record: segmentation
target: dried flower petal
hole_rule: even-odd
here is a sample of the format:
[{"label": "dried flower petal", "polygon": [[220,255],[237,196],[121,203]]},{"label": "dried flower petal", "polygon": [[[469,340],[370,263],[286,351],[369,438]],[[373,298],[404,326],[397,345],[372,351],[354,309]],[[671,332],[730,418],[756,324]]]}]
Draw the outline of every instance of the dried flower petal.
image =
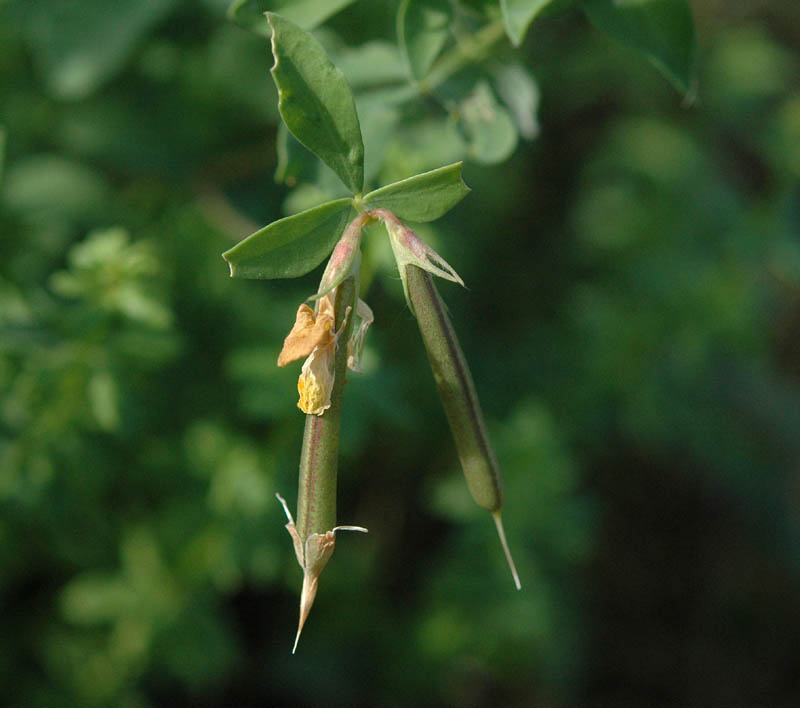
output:
[{"label": "dried flower petal", "polygon": [[[295,323],[285,340],[281,351],[279,355],[277,364],[282,367],[291,362],[309,356],[316,347],[330,345],[334,339],[333,328],[334,324],[332,308],[325,308],[320,304],[319,314],[315,315],[314,311],[306,304],[301,304],[298,309]],[[323,298],[320,303],[324,302],[327,298]]]},{"label": "dried flower petal", "polygon": [[334,378],[335,348],[335,337],[329,345],[316,347],[303,364],[297,387],[299,395],[298,407],[306,414],[321,415],[330,407]]},{"label": "dried flower petal", "polygon": [[362,300],[358,298],[356,310],[356,319],[351,337],[348,343],[348,358],[347,365],[348,369],[357,372],[361,372],[361,361],[366,333],[369,327],[374,322],[374,316],[370,307]]}]

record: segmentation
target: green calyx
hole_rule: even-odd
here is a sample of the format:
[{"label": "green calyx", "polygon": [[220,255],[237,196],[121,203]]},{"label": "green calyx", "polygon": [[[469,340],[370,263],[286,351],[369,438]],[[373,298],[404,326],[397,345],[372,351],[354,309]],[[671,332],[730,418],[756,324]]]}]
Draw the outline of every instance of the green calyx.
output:
[{"label": "green calyx", "polygon": [[389,235],[392,248],[403,286],[405,298],[410,309],[415,312],[414,304],[409,292],[408,273],[409,266],[414,266],[431,274],[464,286],[463,281],[453,268],[434,250],[418,237],[416,233],[407,227],[393,214],[387,210],[378,209],[371,213],[383,222]]}]

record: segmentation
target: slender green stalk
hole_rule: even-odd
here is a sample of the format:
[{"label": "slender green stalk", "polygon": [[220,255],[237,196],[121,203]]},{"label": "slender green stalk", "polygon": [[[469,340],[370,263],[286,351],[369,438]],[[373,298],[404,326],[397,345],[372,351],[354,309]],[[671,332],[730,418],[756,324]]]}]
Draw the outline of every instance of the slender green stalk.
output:
[{"label": "slender green stalk", "polygon": [[357,294],[354,277],[349,277],[337,288],[335,304],[335,326],[340,335],[335,357],[335,374],[331,398],[331,407],[321,415],[307,415],[305,425],[300,464],[299,477],[297,518],[297,531],[302,544],[310,534],[323,534],[336,526],[336,486],[338,463],[338,446],[343,392],[347,363],[347,342],[352,331]]},{"label": "slender green stalk", "polygon": [[504,489],[502,473],[488,436],[482,412],[470,371],[444,303],[437,290],[431,274],[414,265],[407,265],[406,269],[409,295],[419,326],[439,393],[451,430],[465,477],[472,496],[479,505],[492,512],[502,546],[517,588],[521,587],[518,575],[507,544],[500,514],[504,501]]},{"label": "slender green stalk", "polygon": [[420,93],[429,93],[451,76],[469,64],[480,61],[486,57],[492,46],[503,38],[505,33],[502,21],[496,20],[484,26],[469,38],[461,39],[455,47],[436,61],[427,77],[422,80],[419,85]]},{"label": "slender green stalk", "polygon": [[386,90],[386,100],[395,104],[402,104],[415,99],[422,95],[430,94],[449,78],[468,65],[479,62],[486,58],[493,46],[506,36],[502,22],[498,20],[485,25],[473,35],[464,38],[460,38],[458,43],[435,62],[428,75],[419,82],[413,82],[402,88],[393,87]]}]

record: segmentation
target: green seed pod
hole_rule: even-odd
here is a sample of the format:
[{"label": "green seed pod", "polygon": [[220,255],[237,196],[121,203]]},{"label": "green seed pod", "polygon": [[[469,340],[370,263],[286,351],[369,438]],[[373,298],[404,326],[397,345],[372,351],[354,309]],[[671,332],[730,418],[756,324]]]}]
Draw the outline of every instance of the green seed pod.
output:
[{"label": "green seed pod", "polygon": [[488,436],[480,405],[470,371],[444,303],[437,291],[432,274],[414,265],[406,265],[406,272],[409,297],[421,332],[440,397],[446,414],[469,490],[477,503],[482,507],[492,512],[504,551],[518,589],[520,585],[517,573],[507,545],[500,514],[504,501],[504,488],[502,474]]},{"label": "green seed pod", "polygon": [[343,389],[347,363],[347,342],[352,331],[356,301],[355,278],[349,277],[337,288],[335,300],[335,331],[343,330],[337,335],[338,343],[335,348],[334,378],[330,396],[330,407],[321,415],[306,415],[299,474],[297,521],[297,531],[303,543],[310,534],[329,532],[336,524],[336,486],[338,463],[338,447]]},{"label": "green seed pod", "polygon": [[[328,297],[333,298],[333,328],[335,335],[321,339],[309,356],[307,363],[313,360],[319,364],[318,381],[313,373],[302,373],[299,389],[303,386],[315,388],[314,399],[325,399],[325,404],[306,416],[299,474],[297,523],[293,519],[286,503],[280,495],[276,495],[283,507],[288,520],[286,527],[291,535],[298,563],[303,570],[303,581],[298,628],[293,649],[293,654],[317,593],[319,576],[333,553],[336,532],[340,530],[353,530],[365,532],[365,528],[352,526],[336,526],[336,486],[338,466],[338,448],[343,388],[350,350],[348,345],[355,317],[357,297],[356,275],[349,275]],[[301,389],[301,400],[305,399]]]},{"label": "green seed pod", "polygon": [[468,487],[477,504],[491,512],[501,509],[504,502],[504,488],[501,471],[487,434],[480,405],[469,368],[444,304],[430,274],[415,266],[406,266],[409,292],[442,403],[451,429]]}]

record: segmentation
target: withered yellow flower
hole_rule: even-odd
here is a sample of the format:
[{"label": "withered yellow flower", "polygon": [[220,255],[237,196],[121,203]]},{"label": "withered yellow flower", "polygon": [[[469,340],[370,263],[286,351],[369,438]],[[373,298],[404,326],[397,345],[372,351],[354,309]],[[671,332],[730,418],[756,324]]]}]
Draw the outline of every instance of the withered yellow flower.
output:
[{"label": "withered yellow flower", "polygon": [[[298,406],[305,414],[322,415],[330,406],[335,373],[335,355],[339,332],[334,331],[334,305],[336,289],[318,300],[316,311],[304,303],[297,310],[295,323],[285,340],[278,358],[278,366],[282,366],[306,356],[297,384],[299,396]],[[358,300],[355,315],[357,324],[348,343],[348,357],[347,368],[360,372],[360,361],[366,332],[373,320],[372,310],[362,300]],[[347,308],[346,318],[351,316],[351,308]]]},{"label": "withered yellow flower", "polygon": [[335,341],[329,346],[317,346],[308,357],[304,363],[298,381],[297,387],[299,396],[298,406],[305,414],[322,415],[330,406],[334,379]]},{"label": "withered yellow flower", "polygon": [[279,368],[301,358],[308,357],[317,346],[327,346],[333,343],[335,337],[334,330],[334,312],[331,297],[322,297],[318,304],[318,309],[316,313],[307,304],[301,304],[297,310],[295,323],[285,340],[277,362]]},{"label": "withered yellow flower", "polygon": [[336,342],[337,334],[334,330],[334,292],[318,300],[316,312],[303,303],[298,309],[295,324],[286,339],[278,359],[278,365],[282,366],[306,356],[298,381],[299,407],[305,414],[322,415],[331,405],[330,399],[333,386]]}]

